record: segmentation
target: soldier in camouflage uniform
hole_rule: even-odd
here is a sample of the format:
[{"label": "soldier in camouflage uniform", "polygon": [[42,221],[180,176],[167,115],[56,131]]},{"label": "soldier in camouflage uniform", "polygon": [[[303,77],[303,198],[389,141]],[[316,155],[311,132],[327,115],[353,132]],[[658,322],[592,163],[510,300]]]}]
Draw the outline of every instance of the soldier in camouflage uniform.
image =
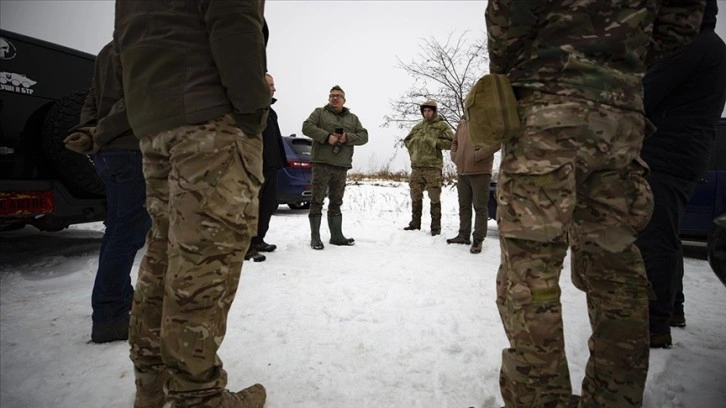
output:
[{"label": "soldier in camouflage uniform", "polygon": [[440,235],[441,229],[441,204],[440,199],[443,182],[442,170],[443,166],[443,156],[442,151],[451,149],[453,138],[453,132],[447,123],[437,112],[437,102],[430,98],[419,107],[424,120],[414,126],[404,140],[404,144],[408,150],[412,168],[409,183],[412,205],[412,220],[403,230],[420,230],[423,205],[423,193],[427,190],[431,205],[430,211],[431,217],[431,236]]},{"label": "soldier in camouflage uniform", "polygon": [[[506,407],[640,407],[648,366],[648,284],[641,256],[634,243],[637,232],[648,222],[652,209],[652,194],[644,178],[647,168],[638,156],[647,125],[643,112],[641,80],[647,64],[681,47],[698,33],[703,0],[671,2],[646,0],[557,2],[490,0],[486,12],[491,72],[508,75],[518,97],[522,132],[504,145],[498,185],[498,221],[502,259],[497,278],[497,305],[511,347],[503,350],[500,385]],[[564,344],[559,278],[568,247],[572,249],[572,276],[574,284],[586,293],[592,333],[588,343],[590,354],[578,406],[573,397]]]},{"label": "soldier in camouflage uniform", "polygon": [[342,232],[342,216],[341,207],[344,195],[347,171],[351,168],[354,147],[368,143],[368,133],[356,115],[345,106],[345,92],[337,85],[330,89],[328,105],[316,108],[303,123],[303,134],[313,139],[312,150],[313,178],[312,183],[312,196],[309,217],[311,232],[311,248],[318,250],[324,249],[319,231],[321,222],[323,201],[329,193],[328,224],[331,236],[329,243],[340,246],[354,246],[354,239],[345,237]]},{"label": "soldier in camouflage uniform", "polygon": [[168,401],[172,407],[234,408],[263,408],[266,396],[265,387],[256,384],[239,392],[226,391],[227,374],[217,353],[226,333],[227,315],[237,290],[244,256],[257,229],[258,195],[262,180],[262,130],[265,123],[271,95],[265,80],[265,58],[262,1],[226,2],[211,0],[191,0],[172,2],[132,1],[119,0],[116,4],[115,37],[120,51],[129,123],[140,141],[147,194],[147,207],[153,225],[147,237],[148,250],[141,264],[133,302],[129,333],[136,388],[134,408],[160,408]]}]

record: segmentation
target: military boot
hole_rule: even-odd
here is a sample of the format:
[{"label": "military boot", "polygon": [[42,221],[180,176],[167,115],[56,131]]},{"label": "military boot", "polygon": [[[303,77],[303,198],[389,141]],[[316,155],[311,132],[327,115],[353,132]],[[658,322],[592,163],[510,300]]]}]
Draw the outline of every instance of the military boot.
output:
[{"label": "military boot", "polygon": [[320,233],[321,215],[310,215],[309,218],[311,230],[311,240],[310,244],[311,248],[317,250],[321,250],[325,248],[320,238]]},{"label": "military boot", "polygon": [[441,203],[439,202],[437,203],[431,203],[431,207],[430,211],[431,215],[431,235],[434,236],[441,234]]},{"label": "military boot", "polygon": [[422,200],[412,201],[412,220],[407,227],[404,227],[404,230],[420,230],[421,226],[422,206]]},{"label": "military boot", "polygon": [[149,373],[142,373],[135,369],[135,375],[136,393],[134,401],[134,408],[162,408],[165,403],[165,393],[163,388],[165,382],[169,376],[166,370],[160,373],[155,372]]},{"label": "military boot", "polygon": [[334,245],[341,246],[350,246],[354,245],[354,239],[345,237],[342,232],[342,215],[338,215],[332,216],[328,215],[328,223],[331,236],[329,243]]},{"label": "military boot", "polygon": [[266,392],[264,387],[260,384],[256,384],[238,392],[233,392],[226,390],[222,392],[219,408],[263,408],[266,400]]}]

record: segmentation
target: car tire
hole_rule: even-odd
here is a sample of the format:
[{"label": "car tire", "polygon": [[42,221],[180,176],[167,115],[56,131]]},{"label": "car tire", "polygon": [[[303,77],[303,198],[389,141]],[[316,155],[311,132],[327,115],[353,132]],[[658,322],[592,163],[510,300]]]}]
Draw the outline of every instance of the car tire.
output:
[{"label": "car tire", "polygon": [[88,90],[80,90],[59,100],[53,104],[44,119],[41,131],[41,148],[43,156],[54,173],[72,194],[82,198],[101,197],[105,196],[105,188],[103,182],[98,176],[90,158],[65,148],[63,141],[70,129],[79,123],[81,110]]},{"label": "car tire", "polygon": [[298,210],[309,209],[311,203],[309,202],[299,202],[295,203],[288,203],[289,208],[294,210]]}]

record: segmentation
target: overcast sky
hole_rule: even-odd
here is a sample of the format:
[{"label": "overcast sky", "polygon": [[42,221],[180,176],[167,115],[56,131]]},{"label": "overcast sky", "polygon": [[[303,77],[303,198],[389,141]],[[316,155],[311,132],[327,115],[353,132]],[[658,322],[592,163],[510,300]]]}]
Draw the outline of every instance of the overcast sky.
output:
[{"label": "overcast sky", "polygon": [[[407,62],[418,53],[418,48],[424,38],[435,38],[442,42],[452,33],[469,32],[470,38],[485,36],[484,21],[485,1],[293,1],[267,0],[266,5],[266,18],[271,31],[268,46],[268,68],[276,79],[278,103],[274,104],[283,134],[301,133],[301,125],[314,108],[326,104],[329,88],[338,83],[346,92],[348,107],[357,114],[369,132],[370,140],[368,145],[356,148],[353,165],[355,170],[377,170],[393,157],[395,136],[405,136],[406,130],[382,128],[383,116],[389,113],[389,102],[403,93],[412,83],[412,79],[397,67],[397,57]],[[39,38],[95,54],[112,37],[114,0],[0,0],[0,28]],[[407,168],[409,163],[406,151],[400,151],[391,170]],[[724,37],[726,30],[726,19],[720,19],[717,31]],[[719,16],[723,16],[726,2],[719,1]]]}]

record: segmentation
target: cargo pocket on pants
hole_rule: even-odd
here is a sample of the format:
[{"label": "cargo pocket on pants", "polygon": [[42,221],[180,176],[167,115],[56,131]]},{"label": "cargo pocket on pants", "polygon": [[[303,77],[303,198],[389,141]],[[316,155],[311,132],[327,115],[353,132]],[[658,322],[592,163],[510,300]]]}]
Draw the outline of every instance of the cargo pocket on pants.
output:
[{"label": "cargo pocket on pants", "polygon": [[654,208],[652,191],[645,177],[649,171],[647,165],[642,159],[638,157],[631,164],[631,171],[628,177],[629,181],[629,188],[627,200],[629,205],[628,214],[628,223],[637,231],[642,230],[649,222]]}]

